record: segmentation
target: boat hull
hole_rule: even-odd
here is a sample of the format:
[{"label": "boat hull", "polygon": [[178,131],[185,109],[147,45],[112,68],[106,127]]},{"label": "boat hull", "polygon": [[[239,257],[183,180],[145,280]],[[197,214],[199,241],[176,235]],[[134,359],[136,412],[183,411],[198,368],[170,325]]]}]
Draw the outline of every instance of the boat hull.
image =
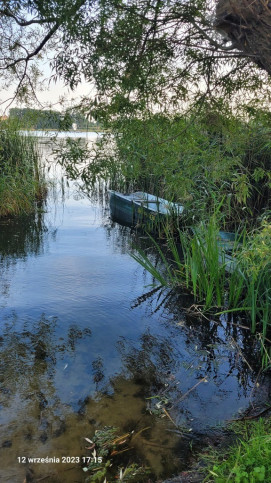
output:
[{"label": "boat hull", "polygon": [[144,192],[137,192],[127,195],[114,191],[110,191],[110,206],[111,218],[123,224],[134,226],[149,223],[156,224],[163,220],[171,214],[181,215],[184,206],[176,203],[172,203]]},{"label": "boat hull", "polygon": [[124,224],[128,225],[132,225],[136,224],[137,220],[137,215],[136,217],[135,209],[133,203],[129,200],[125,199],[121,200],[117,195],[111,193],[110,198],[110,210],[111,218]]}]

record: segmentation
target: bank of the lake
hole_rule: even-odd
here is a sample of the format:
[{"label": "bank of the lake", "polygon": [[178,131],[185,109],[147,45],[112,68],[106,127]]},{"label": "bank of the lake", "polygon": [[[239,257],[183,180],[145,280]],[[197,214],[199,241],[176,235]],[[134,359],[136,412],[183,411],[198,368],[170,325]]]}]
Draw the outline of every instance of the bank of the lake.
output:
[{"label": "bank of the lake", "polygon": [[33,131],[25,130],[20,130],[21,134],[26,135],[32,136],[38,138],[44,138],[48,140],[53,139],[67,139],[69,138],[76,139],[95,140],[97,137],[102,135],[104,131],[95,132],[93,131],[63,131],[53,130],[47,129],[49,130],[31,130]]}]

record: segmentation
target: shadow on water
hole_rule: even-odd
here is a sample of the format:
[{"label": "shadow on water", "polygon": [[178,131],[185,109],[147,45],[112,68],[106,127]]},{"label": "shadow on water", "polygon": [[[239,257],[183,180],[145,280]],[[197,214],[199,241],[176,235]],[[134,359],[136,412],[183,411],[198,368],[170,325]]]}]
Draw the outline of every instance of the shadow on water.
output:
[{"label": "shadow on water", "polygon": [[[124,460],[142,462],[151,468],[153,481],[173,475],[186,468],[192,455],[191,448],[199,448],[206,435],[247,408],[260,391],[262,403],[268,399],[268,384],[256,377],[259,365],[255,343],[249,332],[235,325],[236,320],[199,318],[187,311],[192,302],[186,295],[151,287],[152,277],[129,256],[140,245],[159,263],[146,238],[138,236],[135,231],[112,222],[109,217],[106,191],[102,185],[86,197],[78,184],[70,183],[59,173],[60,184],[52,186],[46,208],[27,218],[2,222],[0,226],[0,264],[2,272],[0,343],[0,481],[16,483],[44,480],[63,483],[85,482],[85,475],[82,469],[82,458],[91,454],[85,439],[92,438],[96,430],[108,426],[116,426],[121,434],[133,431],[138,434]],[[31,461],[32,457],[47,458],[77,458],[81,461],[40,463]]]}]

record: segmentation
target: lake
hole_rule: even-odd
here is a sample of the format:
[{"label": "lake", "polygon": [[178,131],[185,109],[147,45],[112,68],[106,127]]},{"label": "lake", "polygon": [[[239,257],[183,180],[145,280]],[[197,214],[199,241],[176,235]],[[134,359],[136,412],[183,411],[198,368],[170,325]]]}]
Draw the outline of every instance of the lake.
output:
[{"label": "lake", "polygon": [[[107,189],[100,183],[87,194],[78,181],[69,181],[53,161],[51,143],[42,141],[41,148],[47,175],[51,181],[47,200],[34,214],[13,220],[0,220],[0,260],[1,272],[0,297],[1,313],[0,336],[0,481],[16,483],[39,480],[68,483],[85,481],[86,475],[82,470],[82,458],[91,453],[85,438],[92,438],[96,430],[108,425],[117,427],[120,435],[132,431],[137,433],[130,456],[151,468],[151,481],[159,481],[186,469],[192,455],[191,443],[199,448],[206,435],[220,430],[220,426],[247,408],[259,392],[263,401],[268,391],[262,381],[256,379],[257,356],[250,333],[223,319],[210,321],[187,314],[188,296],[164,290],[152,290],[153,279],[131,256],[140,246],[155,260],[155,254],[147,237],[110,220]],[[96,134],[83,133],[88,143],[95,142]],[[47,457],[51,459],[43,462],[37,460]]]}]

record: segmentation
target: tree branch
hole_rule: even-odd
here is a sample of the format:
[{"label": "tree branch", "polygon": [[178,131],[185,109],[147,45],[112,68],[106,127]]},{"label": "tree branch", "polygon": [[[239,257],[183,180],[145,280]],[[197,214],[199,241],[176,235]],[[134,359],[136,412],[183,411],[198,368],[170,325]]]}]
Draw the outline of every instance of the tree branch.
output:
[{"label": "tree branch", "polygon": [[25,57],[21,57],[15,60],[11,63],[1,68],[1,70],[5,70],[13,67],[17,64],[21,62],[25,62],[27,64],[29,60],[40,52],[44,46],[54,34],[58,29],[60,26],[60,22],[57,22],[54,26],[47,34],[39,45],[34,51],[30,53]]},{"label": "tree branch", "polygon": [[214,39],[208,34],[206,32],[206,30],[205,30],[198,25],[197,22],[196,22],[191,19],[191,24],[203,35],[205,39],[209,41],[209,43],[215,47],[224,51],[229,51],[237,49],[236,45],[234,44],[229,45],[231,46],[226,46],[218,42]]},{"label": "tree branch", "polygon": [[34,24],[38,24],[42,25],[43,24],[56,22],[58,20],[55,18],[51,17],[44,19],[36,19],[34,18],[28,21],[22,19],[18,19],[14,14],[7,9],[0,9],[0,14],[11,18],[20,26],[24,27],[27,26]]}]

